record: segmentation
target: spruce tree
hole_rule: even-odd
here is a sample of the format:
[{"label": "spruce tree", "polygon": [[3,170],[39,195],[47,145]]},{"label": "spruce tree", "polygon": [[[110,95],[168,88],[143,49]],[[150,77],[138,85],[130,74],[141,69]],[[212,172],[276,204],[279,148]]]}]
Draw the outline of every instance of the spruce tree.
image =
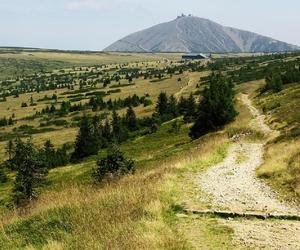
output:
[{"label": "spruce tree", "polygon": [[194,94],[190,94],[190,95],[186,102],[186,107],[187,107],[185,111],[184,118],[184,122],[188,123],[193,121],[195,119],[196,113],[196,107],[197,109],[195,99],[193,95]]},{"label": "spruce tree", "polygon": [[280,92],[283,88],[283,81],[280,73],[276,73],[272,72],[271,74],[266,77],[266,85],[264,89],[262,89],[262,93],[263,92],[270,90],[276,93],[276,92]]},{"label": "spruce tree", "polygon": [[168,111],[168,98],[166,93],[165,92],[161,92],[158,97],[158,99],[156,107],[156,112],[157,112],[159,116],[161,116],[165,115]]},{"label": "spruce tree", "polygon": [[282,76],[278,73],[277,73],[273,75],[272,80],[272,90],[275,92],[280,92],[283,88],[283,83],[281,77]]},{"label": "spruce tree", "polygon": [[228,82],[220,75],[213,75],[210,80],[209,86],[204,90],[203,97],[202,101],[200,102],[194,124],[190,131],[190,136],[195,139],[200,137],[208,132],[213,131],[226,124],[234,120],[237,113],[234,107],[234,95],[233,84]]},{"label": "spruce tree", "polygon": [[128,136],[128,134],[127,130],[122,123],[121,117],[119,116],[115,110],[114,109],[112,116],[112,136],[115,143],[119,143],[124,141],[127,140]]},{"label": "spruce tree", "polygon": [[96,137],[95,129],[92,123],[88,117],[84,116],[81,121],[79,132],[77,136],[75,146],[75,150],[72,155],[72,161],[80,160],[81,159],[85,157],[97,154],[99,149],[99,141],[97,135]]},{"label": "spruce tree", "polygon": [[171,117],[169,118],[174,118],[178,116],[178,110],[177,101],[175,97],[173,96],[175,95],[171,95],[168,102],[167,114]]},{"label": "spruce tree", "polygon": [[112,142],[112,131],[111,126],[108,119],[106,119],[104,126],[103,126],[101,134],[105,141],[104,144],[106,146],[110,143]]},{"label": "spruce tree", "polygon": [[44,145],[44,147],[43,151],[45,163],[48,168],[52,168],[56,166],[55,161],[56,156],[56,152],[53,145],[50,140],[47,140]]},{"label": "spruce tree", "polygon": [[181,96],[178,103],[178,111],[180,115],[185,115],[185,114],[187,111],[188,107],[187,103],[187,99],[186,99],[182,96]]},{"label": "spruce tree", "polygon": [[138,125],[136,115],[132,107],[130,106],[127,110],[127,112],[125,118],[125,122],[126,126],[129,131],[136,131],[138,129]]},{"label": "spruce tree", "polygon": [[12,159],[14,151],[14,144],[12,140],[9,140],[6,146],[6,152],[8,156],[8,160],[10,161]]},{"label": "spruce tree", "polygon": [[45,165],[38,152],[29,139],[27,143],[24,143],[19,139],[16,140],[14,157],[12,160],[17,167],[17,172],[15,181],[13,189],[13,201],[16,206],[21,206],[25,205],[34,198],[37,197],[35,190],[36,188],[44,179],[47,173]]}]

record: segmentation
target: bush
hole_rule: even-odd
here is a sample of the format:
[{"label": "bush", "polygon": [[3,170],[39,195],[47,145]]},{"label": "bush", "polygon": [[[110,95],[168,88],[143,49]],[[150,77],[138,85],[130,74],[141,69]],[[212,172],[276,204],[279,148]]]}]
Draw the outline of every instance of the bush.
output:
[{"label": "bush", "polygon": [[0,183],[6,183],[8,180],[8,178],[4,171],[2,167],[0,169]]},{"label": "bush", "polygon": [[98,166],[93,175],[95,178],[97,182],[101,182],[105,177],[119,175],[123,175],[131,173],[133,173],[135,169],[133,161],[124,157],[124,155],[117,146],[113,145],[108,150],[107,156],[99,160],[97,164]]}]

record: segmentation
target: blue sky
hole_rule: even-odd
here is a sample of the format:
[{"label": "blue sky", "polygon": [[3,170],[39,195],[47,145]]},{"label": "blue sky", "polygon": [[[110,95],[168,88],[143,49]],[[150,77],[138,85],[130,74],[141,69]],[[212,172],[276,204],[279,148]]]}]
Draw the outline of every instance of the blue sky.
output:
[{"label": "blue sky", "polygon": [[300,46],[300,0],[294,0],[205,0],[0,0],[0,46],[21,46],[47,48],[87,50],[101,50],[113,42],[128,34],[151,26],[159,23],[172,20],[182,13],[189,14],[210,19],[224,25],[251,31],[265,35]]}]

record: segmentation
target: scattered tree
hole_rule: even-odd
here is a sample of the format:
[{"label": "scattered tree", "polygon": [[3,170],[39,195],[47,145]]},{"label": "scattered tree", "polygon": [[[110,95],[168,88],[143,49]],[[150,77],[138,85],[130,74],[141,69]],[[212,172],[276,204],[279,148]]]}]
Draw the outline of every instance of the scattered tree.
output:
[{"label": "scattered tree", "polygon": [[130,106],[127,110],[127,112],[125,118],[125,124],[128,130],[131,131],[136,131],[138,129],[138,125],[136,115],[132,107]]},{"label": "scattered tree", "polygon": [[47,170],[38,152],[30,140],[25,143],[20,140],[21,139],[16,139],[15,144],[15,151],[11,163],[15,165],[17,170],[17,173],[13,189],[13,201],[16,206],[21,206],[25,205],[33,199],[37,197],[36,191],[36,187],[44,180],[47,173]]},{"label": "scattered tree", "polygon": [[116,145],[112,145],[108,150],[107,156],[99,160],[97,164],[98,166],[93,175],[95,177],[96,181],[101,182],[105,177],[117,175],[122,175],[126,174],[133,173],[135,169],[134,167],[134,163],[131,159],[126,159],[124,155]]},{"label": "scattered tree", "polygon": [[221,75],[212,75],[209,85],[204,91],[202,100],[200,103],[195,120],[194,124],[190,131],[190,136],[194,139],[198,138],[208,132],[213,131],[222,126],[232,121],[236,117],[237,113],[234,107],[234,95],[233,84],[225,81]]},{"label": "scattered tree", "polygon": [[88,117],[84,116],[81,121],[79,132],[77,136],[75,146],[75,150],[72,155],[71,160],[74,161],[82,159],[82,158],[97,154],[99,149],[99,140],[97,136],[96,137],[95,129],[92,123]]}]

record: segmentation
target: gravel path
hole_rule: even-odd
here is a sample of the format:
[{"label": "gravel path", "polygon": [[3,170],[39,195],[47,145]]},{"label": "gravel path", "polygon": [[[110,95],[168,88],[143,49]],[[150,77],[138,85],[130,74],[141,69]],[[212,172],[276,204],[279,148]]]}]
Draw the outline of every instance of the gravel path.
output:
[{"label": "gravel path", "polygon": [[[208,196],[204,198],[210,203],[212,210],[222,209],[237,212],[251,211],[256,212],[274,213],[295,214],[300,215],[300,209],[294,205],[279,201],[276,197],[276,193],[268,186],[263,182],[256,178],[256,169],[263,163],[264,144],[250,143],[234,143],[229,150],[228,156],[223,162],[211,168],[199,177],[199,184],[201,188]],[[234,229],[234,241],[237,245],[237,249],[243,249],[247,248],[254,249],[300,249],[300,221],[268,221],[246,220],[224,220],[220,219],[220,222]],[[271,130],[264,122],[265,118],[252,104],[247,95],[242,95],[240,99],[247,105],[253,116],[252,126],[270,136],[276,135],[279,132]]]},{"label": "gravel path", "polygon": [[228,153],[228,157],[221,163],[211,168],[201,176],[199,182],[203,190],[213,198],[211,202],[214,207],[227,210],[240,212],[249,211],[265,212],[270,213],[276,212],[281,213],[296,214],[300,213],[298,209],[288,204],[278,201],[274,192],[265,184],[256,178],[256,169],[262,164],[263,158],[263,144],[242,143],[244,144],[234,144],[230,149]]},{"label": "gravel path", "polygon": [[233,237],[233,241],[236,245],[236,249],[254,249],[261,250],[259,249],[292,250],[300,250],[300,222],[284,221],[261,221],[249,220],[239,221],[233,220],[225,222],[220,220],[220,223],[227,224],[225,225],[233,228],[235,232]]},{"label": "gravel path", "polygon": [[240,98],[240,99],[249,109],[254,118],[251,123],[250,125],[255,129],[261,130],[264,134],[270,134],[271,132],[275,132],[265,123],[265,115],[260,114],[260,112],[252,105],[251,101],[248,96],[249,95],[242,94]]}]

